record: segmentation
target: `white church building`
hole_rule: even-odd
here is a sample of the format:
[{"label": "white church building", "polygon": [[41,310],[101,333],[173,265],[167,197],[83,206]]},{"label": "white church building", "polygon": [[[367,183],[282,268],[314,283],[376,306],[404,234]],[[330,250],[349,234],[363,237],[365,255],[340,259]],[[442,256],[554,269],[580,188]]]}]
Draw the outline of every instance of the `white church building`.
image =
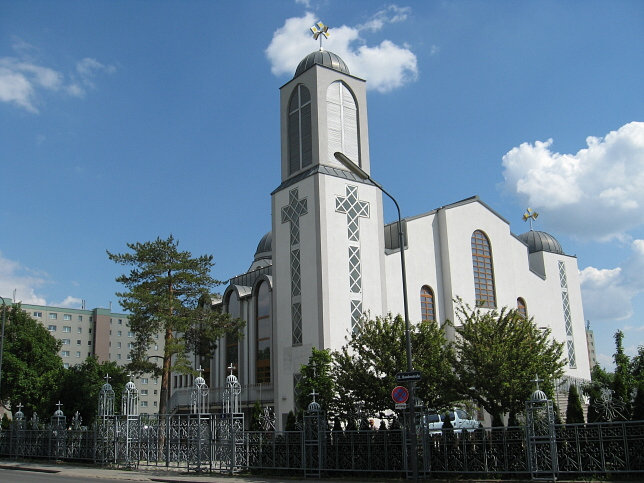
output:
[{"label": "white church building", "polygon": [[[261,240],[248,271],[231,279],[220,301],[224,310],[246,321],[243,338],[228,337],[221,341],[205,375],[211,389],[210,403],[217,403],[231,366],[242,384],[242,404],[248,408],[257,401],[274,408],[278,426],[283,427],[287,413],[294,408],[294,388],[302,365],[308,362],[312,347],[336,350],[346,343],[345,336],[358,329],[362,314],[404,313],[397,222],[385,226],[383,218],[383,194],[374,184],[350,172],[333,155],[341,151],[365,172],[370,173],[369,138],[365,80],[352,76],[345,62],[332,52],[320,50],[307,55],[297,67],[294,78],[280,88],[281,184],[271,193],[272,229]],[[551,328],[553,338],[565,343],[566,375],[589,380],[590,372],[577,262],[576,257],[565,254],[557,240],[547,233],[532,230],[518,236],[511,232],[509,223],[476,196],[404,219],[405,251],[410,322],[430,319],[456,322],[454,298],[460,297],[465,303],[491,308],[516,307],[533,317],[538,327]],[[180,403],[190,388],[179,389],[176,377],[171,405]]]}]

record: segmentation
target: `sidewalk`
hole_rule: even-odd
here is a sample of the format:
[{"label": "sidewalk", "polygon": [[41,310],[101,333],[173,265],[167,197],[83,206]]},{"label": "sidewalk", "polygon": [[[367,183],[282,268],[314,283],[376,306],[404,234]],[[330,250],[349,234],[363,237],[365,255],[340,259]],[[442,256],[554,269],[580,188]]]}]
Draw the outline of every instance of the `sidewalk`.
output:
[{"label": "sidewalk", "polygon": [[[277,483],[281,482],[298,483],[357,483],[361,481],[357,474],[353,480],[331,478],[319,479],[304,479],[303,475],[289,475],[270,477],[247,475],[241,476],[237,475],[232,476],[215,473],[200,475],[193,473],[188,473],[183,469],[169,469],[154,467],[149,468],[141,467],[133,470],[113,469],[90,465],[75,465],[45,461],[40,462],[7,460],[0,459],[0,470],[30,471],[46,473],[55,473],[62,476],[82,478],[88,480],[112,479],[128,481],[158,482],[165,483],[213,483],[217,482],[232,483]],[[379,483],[395,481],[390,478],[367,478],[368,483]]]}]

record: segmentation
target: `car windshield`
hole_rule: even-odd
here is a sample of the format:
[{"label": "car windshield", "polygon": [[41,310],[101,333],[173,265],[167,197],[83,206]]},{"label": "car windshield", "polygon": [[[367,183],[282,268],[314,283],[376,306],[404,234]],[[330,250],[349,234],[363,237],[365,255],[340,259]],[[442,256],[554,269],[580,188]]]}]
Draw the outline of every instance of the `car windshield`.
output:
[{"label": "car windshield", "polygon": [[431,414],[426,417],[427,419],[425,420],[429,423],[439,422],[440,420],[438,414]]},{"label": "car windshield", "polygon": [[456,413],[460,419],[469,419],[469,418],[466,412],[462,410],[456,410]]}]

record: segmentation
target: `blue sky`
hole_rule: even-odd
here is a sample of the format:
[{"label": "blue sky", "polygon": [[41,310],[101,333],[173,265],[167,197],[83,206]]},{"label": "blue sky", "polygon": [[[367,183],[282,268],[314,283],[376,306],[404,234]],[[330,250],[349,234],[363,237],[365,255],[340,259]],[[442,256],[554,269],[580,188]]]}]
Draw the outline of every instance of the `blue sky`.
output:
[{"label": "blue sky", "polygon": [[[88,307],[117,305],[115,278],[122,269],[109,261],[104,250],[124,251],[127,243],[174,235],[185,250],[215,255],[215,277],[223,280],[247,270],[261,235],[270,229],[270,192],[280,183],[279,88],[290,79],[299,60],[317,47],[307,28],[320,19],[332,28],[324,47],[341,55],[355,75],[367,79],[372,175],[397,197],[405,217],[418,214],[476,194],[508,220],[516,235],[530,229],[520,217],[529,205],[541,214],[534,227],[556,235],[567,253],[578,255],[586,317],[595,332],[601,362],[607,365],[614,350],[612,334],[622,328],[629,353],[644,343],[644,5],[642,1],[479,1],[383,3],[371,1],[55,1],[0,1],[0,276],[0,294],[27,302],[78,307],[82,298]],[[386,206],[386,221],[394,219],[393,207]]]}]

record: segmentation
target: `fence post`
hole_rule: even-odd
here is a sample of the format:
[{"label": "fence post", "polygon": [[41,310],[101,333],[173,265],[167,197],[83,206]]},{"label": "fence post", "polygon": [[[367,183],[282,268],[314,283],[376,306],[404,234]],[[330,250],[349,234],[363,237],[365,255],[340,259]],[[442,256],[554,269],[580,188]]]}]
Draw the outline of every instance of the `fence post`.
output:
[{"label": "fence post", "polygon": [[538,384],[540,380],[536,377],[537,388],[526,403],[526,432],[528,459],[528,469],[533,480],[542,479],[555,481],[558,473],[558,462],[556,441],[554,425],[554,415],[553,404],[543,391],[539,390]]}]

